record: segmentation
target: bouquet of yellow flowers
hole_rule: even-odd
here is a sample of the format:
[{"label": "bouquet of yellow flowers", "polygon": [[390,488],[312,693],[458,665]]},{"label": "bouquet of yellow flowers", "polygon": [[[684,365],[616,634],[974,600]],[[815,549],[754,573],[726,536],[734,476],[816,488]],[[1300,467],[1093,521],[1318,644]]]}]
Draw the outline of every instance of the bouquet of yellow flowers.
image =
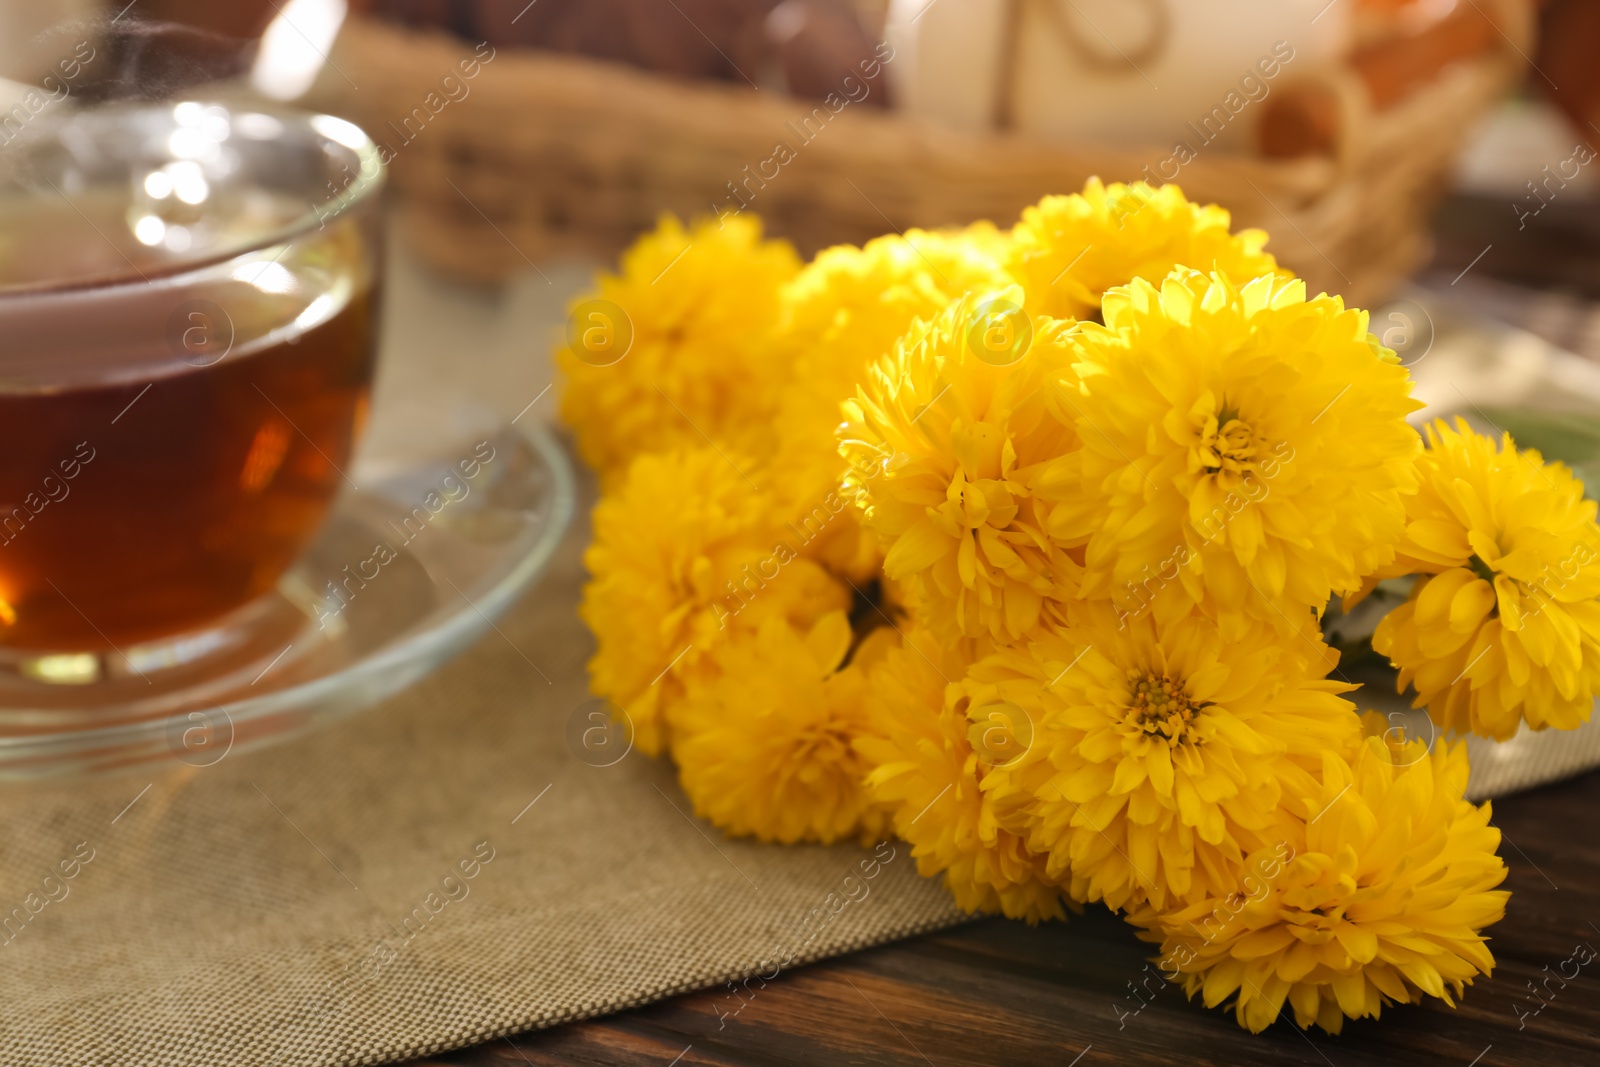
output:
[{"label": "bouquet of yellow flowers", "polygon": [[1333,596],[1353,604],[1384,579],[1411,578],[1410,598],[1385,616],[1371,640],[1442,728],[1491,736],[1582,724],[1600,687],[1600,539],[1595,507],[1567,468],[1456,423],[1413,430],[1409,372],[1369,331],[1368,314],[1306,288],[1267,253],[1261,231],[1231,232],[1225,210],[1189,203],[1176,186],[1090,184],[1080,194],[1046,197],[1013,226],[902,233],[823,252],[807,265],[745,214],[685,225],[667,217],[576,307],[558,361],[565,377],[564,416],[601,483],[582,614],[598,639],[590,679],[646,754],[669,753],[697,812],[727,833],[786,843],[899,836],[963,908],[1038,921],[1095,900],[1121,912],[1155,946],[1166,977],[1258,1032],[1290,1008],[1298,1025],[1327,1029],[1430,994],[1450,1002],[1494,963],[1482,931],[1502,917],[1507,896],[1489,805],[1468,803],[1465,745],[1412,739],[1357,706],[1319,623]]}]

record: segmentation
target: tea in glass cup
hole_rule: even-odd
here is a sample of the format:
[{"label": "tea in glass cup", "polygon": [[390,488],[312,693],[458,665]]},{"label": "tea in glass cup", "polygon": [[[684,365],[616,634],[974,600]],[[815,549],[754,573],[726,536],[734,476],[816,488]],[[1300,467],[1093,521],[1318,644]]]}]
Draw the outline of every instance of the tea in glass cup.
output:
[{"label": "tea in glass cup", "polygon": [[0,665],[47,682],[87,682],[124,671],[140,675],[226,645],[315,535],[334,497],[349,484],[350,458],[366,415],[374,366],[381,281],[381,242],[376,204],[383,174],[372,141],[345,120],[239,104],[188,102],[98,107],[34,124],[0,152],[0,545]]}]

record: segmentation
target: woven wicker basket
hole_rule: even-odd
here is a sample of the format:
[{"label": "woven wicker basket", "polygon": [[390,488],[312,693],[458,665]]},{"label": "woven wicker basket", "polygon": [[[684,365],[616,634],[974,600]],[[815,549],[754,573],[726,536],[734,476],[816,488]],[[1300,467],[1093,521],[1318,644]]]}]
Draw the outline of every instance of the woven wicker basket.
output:
[{"label": "woven wicker basket", "polygon": [[[1166,152],[1088,149],[1003,135],[969,134],[872,108],[846,107],[807,141],[797,133],[813,105],[779,94],[723,84],[676,82],[605,62],[503,48],[466,83],[467,96],[440,106],[441,82],[472,49],[453,38],[355,18],[344,29],[310,103],[353,119],[393,148],[392,181],[400,193],[402,232],[426,260],[453,274],[495,280],[543,258],[574,252],[611,257],[666,210],[692,216],[731,206],[729,182],[743,183],[782,141],[796,152],[772,180],[754,185],[750,208],[807,252],[838,242],[857,243],[890,230],[958,224],[985,217],[1009,225],[1024,206],[1049,193],[1075,190],[1091,175],[1130,181]],[[1229,207],[1237,225],[1263,227],[1273,234],[1271,251],[1312,285],[1369,307],[1427,256],[1426,217],[1471,122],[1518,76],[1532,31],[1527,0],[1495,0],[1505,47],[1454,65],[1400,104],[1376,113],[1357,83],[1339,85],[1344,131],[1336,156],[1280,161],[1211,152],[1185,165],[1177,179],[1189,197]],[[437,113],[418,112],[431,92]]]}]

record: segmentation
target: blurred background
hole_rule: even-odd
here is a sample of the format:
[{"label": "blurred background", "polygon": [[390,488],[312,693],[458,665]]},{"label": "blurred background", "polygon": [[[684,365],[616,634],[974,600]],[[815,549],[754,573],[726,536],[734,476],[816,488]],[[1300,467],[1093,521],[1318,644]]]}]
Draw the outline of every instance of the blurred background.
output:
[{"label": "blurred background", "polygon": [[[1041,195],[1078,189],[1086,177],[1180,183],[1190,198],[1216,201],[1273,236],[1269,248],[1313,286],[1374,307],[1416,283],[1532,330],[1559,345],[1600,359],[1600,168],[1593,163],[1600,138],[1600,4],[1587,0],[723,0],[0,0],[0,142],[10,143],[38,110],[59,101],[252,95],[337,112],[368,129],[391,169],[392,271],[381,401],[401,410],[419,405],[504,419],[483,378],[505,384],[507,404],[552,380],[544,352],[573,293],[664,210],[686,215],[754,212],[806,252],[887,232],[989,219],[1005,226]],[[459,381],[463,358],[476,370],[469,398]]]}]

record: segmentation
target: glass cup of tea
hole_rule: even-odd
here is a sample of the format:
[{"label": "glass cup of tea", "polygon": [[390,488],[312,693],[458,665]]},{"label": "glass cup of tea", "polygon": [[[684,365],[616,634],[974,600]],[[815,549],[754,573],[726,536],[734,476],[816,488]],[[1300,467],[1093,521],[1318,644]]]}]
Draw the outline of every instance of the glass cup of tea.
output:
[{"label": "glass cup of tea", "polygon": [[352,452],[366,417],[374,368],[382,257],[378,201],[384,175],[372,140],[346,120],[235,102],[185,101],[97,106],[63,115],[39,114],[0,144],[0,673],[13,683],[76,684],[139,679],[240,644],[271,610],[265,605],[346,484]]}]

